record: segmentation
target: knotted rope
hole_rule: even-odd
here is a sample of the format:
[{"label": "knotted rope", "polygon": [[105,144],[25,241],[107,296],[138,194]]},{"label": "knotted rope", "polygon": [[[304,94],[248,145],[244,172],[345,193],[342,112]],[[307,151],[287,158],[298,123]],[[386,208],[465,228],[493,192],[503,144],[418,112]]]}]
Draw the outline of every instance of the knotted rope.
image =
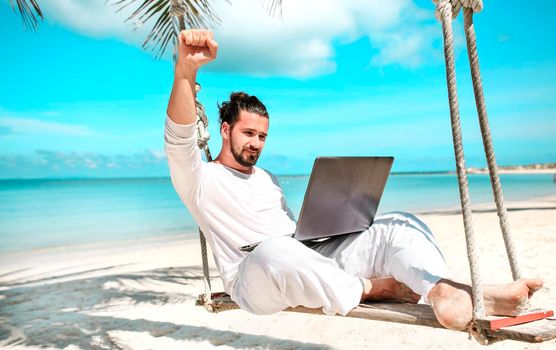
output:
[{"label": "knotted rope", "polygon": [[[206,151],[208,150],[208,140],[210,139],[210,135],[208,131],[208,120],[205,111],[204,107],[197,99],[195,102],[196,106],[197,120],[197,131],[198,139],[197,143],[199,148]],[[199,86],[198,84],[195,85]]]},{"label": "knotted rope", "polygon": [[187,10],[187,7],[185,3],[181,0],[172,0],[171,3],[169,11],[170,15],[175,17],[179,19],[180,16],[183,17]]},{"label": "knotted rope", "polygon": [[188,8],[186,4],[183,0],[171,0],[171,2],[169,10],[169,14],[175,18],[176,18],[179,24],[180,31],[181,30],[185,30],[185,22],[184,15],[187,11]]},{"label": "knotted rope", "polygon": [[435,14],[437,19],[441,21],[441,14],[444,9],[444,7],[449,6],[451,7],[451,17],[456,18],[459,14],[459,12],[462,7],[466,8],[471,9],[475,12],[480,12],[483,8],[482,0],[432,0],[436,5],[436,9]]}]

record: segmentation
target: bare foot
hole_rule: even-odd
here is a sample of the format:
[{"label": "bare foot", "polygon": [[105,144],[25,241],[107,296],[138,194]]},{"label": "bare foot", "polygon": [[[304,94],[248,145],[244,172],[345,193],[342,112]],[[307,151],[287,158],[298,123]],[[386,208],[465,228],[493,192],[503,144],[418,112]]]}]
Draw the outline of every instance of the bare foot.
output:
[{"label": "bare foot", "polygon": [[543,286],[543,281],[539,279],[521,279],[512,283],[501,285],[488,285],[484,287],[484,291],[485,311],[487,315],[511,316],[515,316],[529,308],[529,298]]},{"label": "bare foot", "polygon": [[381,300],[410,303],[417,303],[421,299],[419,295],[415,293],[408,287],[404,284],[396,280],[392,277],[384,277],[382,278],[374,278],[369,280],[365,280],[365,287],[361,299],[364,300],[372,300],[376,301]]},{"label": "bare foot", "polygon": [[447,329],[460,330],[465,329],[472,319],[472,308],[471,289],[469,286],[448,280],[442,279],[432,288],[427,297],[429,303],[433,310],[438,321]]},{"label": "bare foot", "polygon": [[[472,310],[471,287],[466,285],[448,280],[441,280],[431,290],[428,296],[429,302],[439,322],[445,327],[449,329],[462,330],[466,328],[472,319]],[[512,283],[495,285],[485,285],[483,288],[486,315],[514,316],[527,309],[529,298],[536,291],[542,288],[543,282],[539,279],[521,279]]]}]

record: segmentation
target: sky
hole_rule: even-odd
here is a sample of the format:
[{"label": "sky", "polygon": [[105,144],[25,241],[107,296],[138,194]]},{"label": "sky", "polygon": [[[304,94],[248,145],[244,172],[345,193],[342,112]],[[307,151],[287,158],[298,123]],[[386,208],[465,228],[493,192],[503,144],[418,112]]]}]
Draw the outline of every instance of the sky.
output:
[{"label": "sky", "polygon": [[[435,18],[433,1],[381,0],[283,0],[282,16],[269,16],[263,4],[252,0],[213,1],[221,22],[212,26],[220,46],[217,60],[202,68],[197,78],[202,87],[199,97],[209,114],[212,152],[216,156],[221,145],[217,121],[217,104],[226,100],[232,91],[245,91],[260,97],[270,112],[270,134],[258,165],[277,174],[309,174],[315,156],[366,155],[395,156],[393,171],[442,171],[455,170],[440,24]],[[0,0],[0,30],[3,34],[0,59],[0,178],[44,178],[169,176],[163,149],[163,124],[173,77],[172,53],[158,59],[140,47],[153,22],[148,22],[136,30],[125,20],[131,9],[121,12],[103,0],[58,1],[39,0],[45,17],[36,33],[25,29],[19,16],[11,8],[8,1]],[[530,7],[516,1],[490,1],[474,18],[487,109],[498,165],[556,162],[556,26],[552,25],[556,1],[542,0]],[[486,165],[476,113],[461,15],[454,22],[458,90],[466,163],[469,168]]]}]

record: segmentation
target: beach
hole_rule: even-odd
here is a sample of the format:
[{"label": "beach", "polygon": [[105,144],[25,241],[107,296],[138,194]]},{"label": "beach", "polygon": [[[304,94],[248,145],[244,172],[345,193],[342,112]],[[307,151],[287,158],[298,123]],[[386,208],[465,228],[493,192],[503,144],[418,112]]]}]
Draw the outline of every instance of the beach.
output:
[{"label": "beach", "polygon": [[[8,349],[193,349],[343,349],[388,348],[407,349],[482,348],[465,333],[415,326],[341,317],[335,317],[284,312],[268,316],[255,316],[240,310],[210,313],[195,304],[196,296],[204,292],[199,244],[197,239],[183,239],[178,236],[165,236],[153,238],[37,249],[0,253],[0,347]],[[521,267],[525,275],[542,277],[546,284],[531,301],[532,307],[553,309],[556,305],[556,272],[553,252],[556,248],[556,196],[552,196],[508,203],[508,214]],[[474,225],[479,248],[483,283],[501,283],[510,281],[511,277],[494,207],[487,204],[474,206]],[[431,228],[438,240],[453,276],[458,281],[469,282],[469,274],[461,214],[451,210],[439,210],[419,215]],[[489,349],[556,349],[556,340],[540,344],[529,344],[512,341],[505,341],[491,345]],[[211,258],[213,291],[218,291],[222,288]]]},{"label": "beach", "polygon": [[[370,253],[342,241],[332,254],[347,273],[377,275],[360,276],[365,295],[391,295],[406,300],[408,294],[374,282],[374,292],[364,279],[390,272],[424,295],[443,274],[444,266],[435,249],[442,252],[455,287],[471,284],[467,236],[472,225],[482,284],[498,284],[486,293],[485,309],[505,314],[520,310],[556,312],[556,47],[545,42],[556,30],[552,24],[556,1],[535,2],[533,6],[516,6],[500,1],[345,1],[200,1],[107,1],[0,0],[0,28],[4,34],[0,99],[0,349],[17,350],[339,349],[485,349],[469,332],[366,319],[382,317],[438,326],[430,306],[379,303],[356,306],[347,317],[320,314],[322,310],[292,307],[272,315],[255,315],[226,304],[217,314],[199,300],[209,292],[222,296],[224,289],[218,273],[222,271],[227,289],[249,301],[279,299],[273,285],[295,297],[321,294],[327,297],[355,293],[349,306],[356,305],[360,289],[356,279],[330,287],[318,282],[336,280],[333,268],[310,274],[303,254],[320,253],[272,246],[241,255],[239,246],[256,244],[271,236],[326,232],[312,225],[317,221],[336,234],[355,234],[370,227],[380,215],[394,212],[415,214],[420,220],[386,222],[385,235],[377,220],[361,241],[370,241]],[[428,295],[443,324],[460,326],[470,320],[458,307],[466,304],[442,284]],[[545,284],[515,282],[515,258],[508,259],[500,224],[492,190],[499,206],[503,195],[521,278],[541,278]],[[556,338],[542,343],[499,341],[488,345],[490,349],[556,350]],[[349,167],[342,164],[316,169],[319,158],[348,158],[363,165],[363,158],[377,159],[381,166]],[[219,260],[202,251],[198,222],[203,226]],[[466,327],[478,336],[490,333],[481,314]],[[256,283],[276,271],[271,260],[293,266],[269,283]],[[472,224],[462,216],[461,198],[469,199],[473,215]],[[556,335],[555,315],[541,322],[549,329],[540,338]],[[238,284],[233,271],[242,263],[246,273],[245,283]],[[532,301],[525,300],[526,288],[535,289]],[[346,310],[339,302],[325,310]],[[421,224],[429,226],[434,239]]]}]

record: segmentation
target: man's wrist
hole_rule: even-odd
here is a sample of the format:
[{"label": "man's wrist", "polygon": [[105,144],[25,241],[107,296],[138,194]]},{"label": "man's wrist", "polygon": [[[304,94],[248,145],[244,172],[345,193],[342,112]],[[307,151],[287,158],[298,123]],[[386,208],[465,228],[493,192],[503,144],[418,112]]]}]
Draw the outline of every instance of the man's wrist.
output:
[{"label": "man's wrist", "polygon": [[175,67],[175,71],[174,76],[176,80],[186,79],[191,81],[191,82],[195,83],[196,78],[199,67],[191,63],[181,62],[177,62]]}]

